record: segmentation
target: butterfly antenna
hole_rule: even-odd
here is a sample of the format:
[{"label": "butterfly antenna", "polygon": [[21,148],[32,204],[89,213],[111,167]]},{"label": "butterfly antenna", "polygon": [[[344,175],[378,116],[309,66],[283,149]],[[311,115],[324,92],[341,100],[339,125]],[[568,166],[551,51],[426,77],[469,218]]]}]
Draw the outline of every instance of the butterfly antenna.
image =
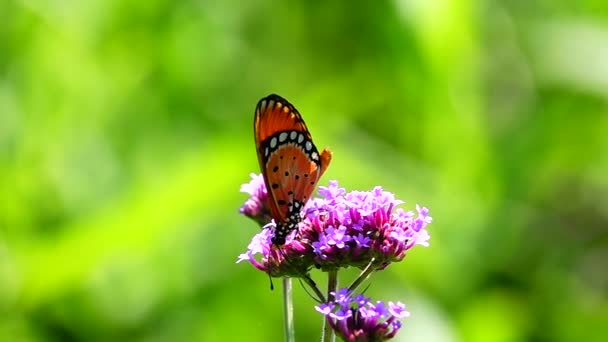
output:
[{"label": "butterfly antenna", "polygon": [[[319,289],[317,285],[307,272],[300,272],[300,276],[298,279],[300,283],[305,290],[305,291],[311,298],[319,303],[325,302],[325,298],[323,294]],[[283,250],[279,247],[280,252],[283,257],[286,264],[291,265],[291,264]],[[314,293],[316,295],[314,296],[304,287],[302,283],[302,278]]]},{"label": "butterfly antenna", "polygon": [[268,274],[270,285],[270,290],[273,291],[274,289],[272,278],[270,274],[270,272],[266,273]]}]

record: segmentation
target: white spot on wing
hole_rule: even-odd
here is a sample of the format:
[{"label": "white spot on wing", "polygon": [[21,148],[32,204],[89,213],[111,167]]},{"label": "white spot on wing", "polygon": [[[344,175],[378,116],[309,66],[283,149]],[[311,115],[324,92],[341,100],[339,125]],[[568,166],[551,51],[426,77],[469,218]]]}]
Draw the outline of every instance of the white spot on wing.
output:
[{"label": "white spot on wing", "polygon": [[310,151],[312,148],[312,143],[310,141],[306,141],[305,147],[306,151]]},{"label": "white spot on wing", "polygon": [[318,160],[318,156],[317,152],[313,152],[311,155],[311,158],[314,160]]},{"label": "white spot on wing", "polygon": [[277,144],[277,138],[275,137],[273,137],[270,142],[270,146],[271,148],[275,148]]},{"label": "white spot on wing", "polygon": [[296,131],[292,131],[290,134],[290,138],[291,140],[295,140],[297,136],[297,132]]},{"label": "white spot on wing", "polygon": [[298,143],[302,144],[300,143],[302,143],[304,139],[304,136],[301,132],[298,136],[298,141],[297,139]]},{"label": "white spot on wing", "polygon": [[268,147],[266,147],[264,152],[264,156],[267,157],[268,157],[269,151]]},{"label": "white spot on wing", "polygon": [[279,142],[283,142],[287,139],[288,133],[286,132],[282,132],[281,134],[280,132],[279,138]]}]

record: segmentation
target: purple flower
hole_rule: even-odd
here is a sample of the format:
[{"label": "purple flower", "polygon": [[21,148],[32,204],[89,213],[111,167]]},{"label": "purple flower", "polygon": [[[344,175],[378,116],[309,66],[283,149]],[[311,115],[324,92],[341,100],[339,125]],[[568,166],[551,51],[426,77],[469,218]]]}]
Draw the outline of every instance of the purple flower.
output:
[{"label": "purple flower", "polygon": [[409,317],[410,313],[409,312],[405,310],[405,305],[399,302],[395,303],[391,302],[388,302],[389,306],[388,310],[390,314],[396,317],[396,318],[400,318]]},{"label": "purple flower", "polygon": [[370,299],[370,298],[365,297],[363,294],[357,294],[353,299],[359,306],[363,306],[364,305],[371,300]]},{"label": "purple flower", "polygon": [[321,196],[323,196],[326,201],[330,201],[334,199],[340,198],[345,193],[345,189],[341,188],[338,187],[338,182],[334,180],[333,180],[329,182],[329,186],[328,187],[320,186],[318,191]]},{"label": "purple flower", "polygon": [[249,194],[250,196],[239,210],[240,213],[255,220],[257,222],[262,226],[269,222],[271,219],[270,211],[268,205],[268,195],[263,176],[261,174],[257,175],[254,173],[249,174],[252,178],[250,182],[242,185],[240,191]]},{"label": "purple flower", "polygon": [[351,298],[349,292],[347,288],[343,288],[339,290],[331,293],[334,297],[333,301],[339,305],[345,306],[346,305],[351,301]]},{"label": "purple flower", "polygon": [[348,306],[344,307],[340,307],[334,312],[329,312],[328,316],[338,321],[344,321],[349,318],[351,318],[353,314],[352,313]]},{"label": "purple flower", "polygon": [[376,269],[383,269],[393,262],[401,261],[409,249],[416,245],[428,246],[429,235],[425,227],[432,221],[427,208],[416,206],[416,213],[396,207],[405,202],[395,198],[395,194],[385,191],[378,186],[369,191],[354,191],[347,193],[344,189],[339,187],[337,181],[330,181],[328,187],[320,186],[318,191],[322,198],[313,198],[307,202],[303,209],[304,216],[299,228],[289,235],[285,244],[281,246],[273,246],[271,239],[275,224],[271,221],[268,205],[268,194],[262,177],[252,175],[252,181],[243,186],[241,190],[251,195],[240,211],[265,226],[264,230],[254,237],[246,253],[239,256],[238,262],[247,260],[255,267],[273,276],[287,276],[298,277],[304,275],[313,267],[327,271],[350,266],[362,268],[373,262]]},{"label": "purple flower", "polygon": [[372,304],[371,300],[360,294],[353,296],[349,295],[347,289],[342,289],[334,293],[336,299],[328,303],[323,303],[315,307],[317,311],[325,316],[329,324],[339,337],[346,341],[354,342],[365,341],[382,341],[387,340],[395,336],[401,325],[400,319],[410,316],[405,309],[405,305],[399,302],[395,303],[389,301],[387,306],[382,300]]},{"label": "purple flower", "polygon": [[332,311],[334,307],[334,304],[332,303],[322,303],[317,306],[315,306],[315,309],[322,314],[326,316],[330,314]]}]

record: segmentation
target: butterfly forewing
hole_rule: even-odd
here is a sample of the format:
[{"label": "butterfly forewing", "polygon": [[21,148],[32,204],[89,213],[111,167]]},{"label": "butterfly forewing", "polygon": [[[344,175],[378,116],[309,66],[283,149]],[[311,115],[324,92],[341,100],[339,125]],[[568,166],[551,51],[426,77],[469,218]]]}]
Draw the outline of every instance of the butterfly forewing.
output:
[{"label": "butterfly forewing", "polygon": [[300,114],[288,101],[277,95],[273,94],[260,100],[257,106],[254,125],[256,144],[259,148],[261,142],[267,139],[278,132],[295,130],[304,133],[309,140],[311,140],[310,134]]},{"label": "butterfly forewing", "polygon": [[273,239],[273,243],[280,245],[284,243],[285,236],[292,230],[296,228],[301,219],[300,214],[302,208],[311,195],[319,179],[327,167],[331,159],[331,154],[327,149],[319,153],[301,116],[289,102],[277,95],[271,95],[259,101],[256,111],[254,125],[254,131],[259,163],[267,186],[270,199],[270,210],[277,226]]}]

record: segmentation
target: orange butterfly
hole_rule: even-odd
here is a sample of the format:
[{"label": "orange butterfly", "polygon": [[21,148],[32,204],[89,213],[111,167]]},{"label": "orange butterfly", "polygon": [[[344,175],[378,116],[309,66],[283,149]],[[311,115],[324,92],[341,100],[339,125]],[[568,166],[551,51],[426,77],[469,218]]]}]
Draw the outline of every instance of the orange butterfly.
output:
[{"label": "orange butterfly", "polygon": [[302,219],[301,211],[314,190],[317,182],[327,168],[331,160],[331,152],[325,148],[320,154],[313,143],[312,138],[299,112],[288,101],[276,94],[272,94],[260,100],[256,107],[254,123],[254,133],[259,163],[268,192],[271,214],[275,221],[276,225],[272,239],[273,245],[283,245],[288,234],[297,228]]}]

